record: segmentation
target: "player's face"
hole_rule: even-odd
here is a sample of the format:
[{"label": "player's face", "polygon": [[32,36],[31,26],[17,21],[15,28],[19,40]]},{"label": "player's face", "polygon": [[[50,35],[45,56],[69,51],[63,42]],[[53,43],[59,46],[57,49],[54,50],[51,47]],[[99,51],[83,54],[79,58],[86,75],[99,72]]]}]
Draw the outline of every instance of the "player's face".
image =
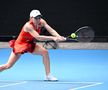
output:
[{"label": "player's face", "polygon": [[35,16],[35,19],[37,23],[40,22],[41,16],[37,16],[36,18]]}]

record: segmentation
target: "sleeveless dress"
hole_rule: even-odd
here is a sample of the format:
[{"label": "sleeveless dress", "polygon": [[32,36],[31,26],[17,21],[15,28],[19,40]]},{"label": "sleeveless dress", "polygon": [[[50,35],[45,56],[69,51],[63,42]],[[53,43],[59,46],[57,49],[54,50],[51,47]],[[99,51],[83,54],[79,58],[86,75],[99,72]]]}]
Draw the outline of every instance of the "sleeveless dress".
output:
[{"label": "sleeveless dress", "polygon": [[[36,43],[34,43],[34,39],[35,39],[29,32],[25,32],[23,28],[22,29],[17,39],[15,40],[13,40],[9,41],[9,45],[12,49],[13,47],[13,52],[16,54],[23,54],[28,52],[32,53],[33,52],[36,45]],[[32,20],[29,21],[29,22],[33,27],[35,31],[36,31],[40,34],[41,32],[41,28],[42,26],[40,21],[39,26],[37,30]]]}]

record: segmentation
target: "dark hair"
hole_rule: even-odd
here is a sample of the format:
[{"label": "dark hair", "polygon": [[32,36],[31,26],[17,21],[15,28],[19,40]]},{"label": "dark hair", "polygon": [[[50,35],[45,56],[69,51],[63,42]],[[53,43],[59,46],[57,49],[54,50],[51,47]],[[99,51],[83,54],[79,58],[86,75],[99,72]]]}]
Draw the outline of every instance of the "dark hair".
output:
[{"label": "dark hair", "polygon": [[33,18],[38,19],[39,19],[43,17],[40,15],[37,16]]}]

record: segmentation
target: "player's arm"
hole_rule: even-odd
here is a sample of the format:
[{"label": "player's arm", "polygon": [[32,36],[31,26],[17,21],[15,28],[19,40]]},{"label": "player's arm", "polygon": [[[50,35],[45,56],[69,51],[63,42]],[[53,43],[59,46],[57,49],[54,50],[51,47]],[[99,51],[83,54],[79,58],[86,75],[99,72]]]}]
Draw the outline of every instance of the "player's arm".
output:
[{"label": "player's arm", "polygon": [[52,36],[48,36],[40,35],[33,29],[32,25],[31,25],[28,23],[26,23],[25,27],[24,25],[24,30],[25,32],[29,32],[34,38],[40,41],[51,40],[57,41],[56,40],[57,38]]},{"label": "player's arm", "polygon": [[52,35],[57,37],[61,37],[53,28],[49,26],[45,20],[41,19],[41,21],[45,29]]}]

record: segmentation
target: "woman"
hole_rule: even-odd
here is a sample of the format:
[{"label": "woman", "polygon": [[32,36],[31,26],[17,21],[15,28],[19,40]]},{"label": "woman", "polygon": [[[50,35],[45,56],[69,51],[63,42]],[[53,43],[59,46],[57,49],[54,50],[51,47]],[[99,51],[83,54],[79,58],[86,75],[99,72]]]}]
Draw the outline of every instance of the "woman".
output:
[{"label": "woman", "polygon": [[[64,41],[65,39],[65,38],[59,35],[54,29],[50,27],[44,19],[42,19],[42,17],[40,16],[42,16],[39,10],[32,10],[30,13],[30,19],[23,27],[18,37],[15,41],[9,41],[13,44],[10,46],[14,49],[13,50],[11,54],[7,63],[3,65],[0,66],[0,71],[1,71],[11,68],[20,57],[23,54],[29,52],[36,55],[39,54],[37,55],[42,55],[43,59],[44,67],[45,65],[46,76],[46,80],[49,80],[54,81],[58,79],[50,74],[51,73],[50,70],[50,61],[48,51],[43,47],[41,45],[37,45],[37,44],[33,42],[35,38],[36,39],[40,41],[50,40],[59,41]],[[43,27],[53,36],[49,36],[39,35],[41,32],[41,28]]]}]

